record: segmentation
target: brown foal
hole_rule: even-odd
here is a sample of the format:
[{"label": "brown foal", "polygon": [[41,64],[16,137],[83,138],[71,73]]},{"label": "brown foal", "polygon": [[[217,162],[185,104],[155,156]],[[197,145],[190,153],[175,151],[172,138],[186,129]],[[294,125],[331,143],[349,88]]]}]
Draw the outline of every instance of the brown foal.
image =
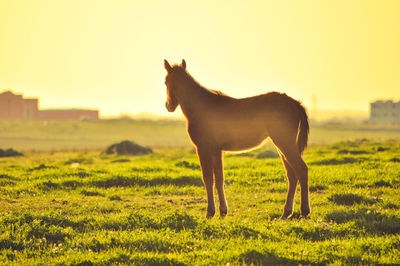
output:
[{"label": "brown foal", "polygon": [[287,198],[281,218],[285,219],[292,215],[295,194],[298,181],[301,188],[301,215],[306,218],[310,213],[308,177],[308,169],[301,155],[307,145],[309,129],[308,118],[305,110],[301,103],[286,95],[276,92],[272,92],[252,97],[239,99],[228,96],[221,92],[207,89],[201,86],[186,70],[186,63],[183,59],[181,64],[171,66],[165,59],[164,66],[167,71],[165,82],[167,89],[167,96],[166,107],[169,112],[173,112],[179,104],[187,120],[187,127],[188,133],[197,150],[202,172],[203,180],[207,193],[208,201],[207,218],[213,217],[215,213],[214,194],[214,180],[220,203],[219,208],[221,218],[227,214],[228,208],[224,192],[223,151],[234,151],[245,150],[259,145],[269,136],[278,150],[285,168],[288,181],[288,187]]}]

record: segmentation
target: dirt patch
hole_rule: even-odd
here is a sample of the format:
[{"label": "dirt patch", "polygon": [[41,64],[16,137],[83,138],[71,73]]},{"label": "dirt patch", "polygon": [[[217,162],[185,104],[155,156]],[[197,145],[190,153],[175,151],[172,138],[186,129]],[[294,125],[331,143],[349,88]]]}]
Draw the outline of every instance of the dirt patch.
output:
[{"label": "dirt patch", "polygon": [[153,152],[151,148],[144,147],[133,142],[129,141],[126,140],[119,143],[113,144],[106,149],[105,153],[108,154],[130,155],[144,155],[149,154]]},{"label": "dirt patch", "polygon": [[4,150],[0,149],[0,157],[7,157],[22,156],[23,154],[19,152],[14,150],[15,149],[10,149]]}]

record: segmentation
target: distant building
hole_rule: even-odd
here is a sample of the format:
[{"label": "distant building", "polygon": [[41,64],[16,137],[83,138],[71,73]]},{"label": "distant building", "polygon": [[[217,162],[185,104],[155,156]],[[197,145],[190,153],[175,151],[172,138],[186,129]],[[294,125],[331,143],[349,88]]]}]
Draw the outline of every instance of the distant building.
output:
[{"label": "distant building", "polygon": [[30,120],[39,119],[38,99],[26,99],[21,95],[15,94],[10,91],[6,91],[0,94],[0,120]]},{"label": "distant building", "polygon": [[36,98],[23,98],[23,95],[15,94],[10,91],[6,91],[0,94],[0,120],[80,120],[84,119],[95,120],[99,119],[99,110],[75,109],[57,109],[39,110],[38,105],[39,100]]},{"label": "distant building", "polygon": [[40,119],[43,120],[98,120],[99,118],[99,114],[98,110],[75,109],[47,109],[45,110],[40,110]]},{"label": "distant building", "polygon": [[384,101],[380,100],[373,102],[370,103],[370,123],[375,124],[379,124],[396,125],[400,124],[400,100],[399,102],[395,102],[391,100]]}]

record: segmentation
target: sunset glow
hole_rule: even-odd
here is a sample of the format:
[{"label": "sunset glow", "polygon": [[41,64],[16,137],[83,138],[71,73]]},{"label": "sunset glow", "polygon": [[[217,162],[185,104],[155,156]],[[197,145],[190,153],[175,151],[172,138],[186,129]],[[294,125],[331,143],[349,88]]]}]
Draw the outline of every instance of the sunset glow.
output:
[{"label": "sunset glow", "polygon": [[172,63],[186,59],[188,72],[204,86],[222,91],[236,97],[250,96],[275,90],[285,93],[303,102],[308,108],[312,108],[312,95],[316,96],[317,109],[337,109],[368,110],[369,102],[378,98],[400,99],[400,1],[177,1],[129,1],[73,0],[63,1],[41,0],[0,1],[0,92],[9,89],[29,97],[40,97],[40,107],[79,107],[98,108],[102,115],[116,115],[123,113],[151,112],[160,115],[167,115],[164,104],[166,99],[164,59]]}]

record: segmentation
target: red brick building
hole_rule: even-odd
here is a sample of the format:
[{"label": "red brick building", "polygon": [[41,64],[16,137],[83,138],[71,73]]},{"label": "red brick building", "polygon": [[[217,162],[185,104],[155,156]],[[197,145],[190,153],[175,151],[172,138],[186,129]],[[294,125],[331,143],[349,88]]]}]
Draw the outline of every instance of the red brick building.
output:
[{"label": "red brick building", "polygon": [[38,99],[27,99],[20,95],[15,94],[10,91],[6,91],[0,94],[0,120],[28,120],[39,119]]},{"label": "red brick building", "polygon": [[10,91],[6,91],[0,94],[0,120],[83,120],[81,119],[98,120],[99,118],[99,110],[75,109],[57,109],[39,110],[38,105],[38,99],[34,98],[25,98],[21,95],[15,94]]}]

